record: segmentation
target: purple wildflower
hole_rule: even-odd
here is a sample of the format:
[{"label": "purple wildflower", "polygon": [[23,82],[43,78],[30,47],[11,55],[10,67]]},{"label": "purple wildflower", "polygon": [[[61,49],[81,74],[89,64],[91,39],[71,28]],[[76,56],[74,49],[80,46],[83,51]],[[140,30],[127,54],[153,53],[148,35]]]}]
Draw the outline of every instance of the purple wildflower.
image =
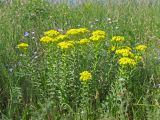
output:
[{"label": "purple wildflower", "polygon": [[26,37],[29,36],[29,32],[24,32],[24,36]]}]

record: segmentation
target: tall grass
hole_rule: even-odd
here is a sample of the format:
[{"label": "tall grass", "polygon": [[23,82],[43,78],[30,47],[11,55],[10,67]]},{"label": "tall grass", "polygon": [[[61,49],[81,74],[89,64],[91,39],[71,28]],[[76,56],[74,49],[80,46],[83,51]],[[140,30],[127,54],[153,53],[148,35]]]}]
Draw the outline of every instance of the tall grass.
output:
[{"label": "tall grass", "polygon": [[[160,69],[160,54],[159,50],[160,36],[160,25],[159,21],[160,17],[160,4],[141,4],[131,0],[120,4],[116,4],[110,1],[105,4],[93,1],[84,3],[77,6],[69,6],[66,4],[54,4],[38,0],[24,1],[17,0],[10,3],[0,3],[0,83],[0,118],[4,120],[42,120],[93,120],[97,119],[102,120],[138,120],[142,119],[151,120],[158,120],[160,115]],[[72,28],[80,28],[85,27],[92,31],[100,29],[107,33],[106,41],[104,41],[99,44],[92,44],[89,46],[78,46],[66,52],[60,49],[55,45],[44,45],[40,43],[40,39],[43,35],[43,32],[53,29],[60,31],[63,33]],[[112,44],[110,43],[111,37],[118,35],[124,36],[126,42],[123,44],[133,48],[138,44],[143,44],[147,45],[147,49],[143,56],[143,62],[140,62],[135,68],[130,67],[124,70],[117,62],[117,56],[113,53],[108,52]],[[92,72],[92,79],[85,85],[81,83],[79,73],[85,70]],[[23,52],[15,47],[22,42],[30,44],[27,52]],[[24,32],[29,32],[29,36],[24,36]]]}]

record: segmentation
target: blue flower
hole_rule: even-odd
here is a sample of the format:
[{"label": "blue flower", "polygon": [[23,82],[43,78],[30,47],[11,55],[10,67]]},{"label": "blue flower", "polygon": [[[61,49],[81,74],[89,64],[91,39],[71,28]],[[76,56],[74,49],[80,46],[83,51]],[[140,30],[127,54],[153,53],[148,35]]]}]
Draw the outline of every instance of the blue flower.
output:
[{"label": "blue flower", "polygon": [[29,36],[29,32],[24,32],[24,36],[26,37]]}]

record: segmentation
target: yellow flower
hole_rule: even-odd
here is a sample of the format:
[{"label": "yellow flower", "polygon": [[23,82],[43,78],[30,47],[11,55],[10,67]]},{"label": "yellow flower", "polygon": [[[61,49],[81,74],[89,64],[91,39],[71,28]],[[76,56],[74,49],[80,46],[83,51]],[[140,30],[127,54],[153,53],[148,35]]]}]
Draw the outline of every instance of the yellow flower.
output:
[{"label": "yellow flower", "polygon": [[44,31],[44,35],[50,37],[55,37],[59,35],[60,33],[58,31],[54,30],[50,30],[45,32]]},{"label": "yellow flower", "polygon": [[97,30],[95,31],[92,32],[93,37],[94,35],[97,36],[97,35],[100,36],[106,36],[106,35],[105,31],[99,30]]},{"label": "yellow flower", "polygon": [[94,31],[92,33],[92,37],[91,35],[90,40],[97,42],[95,41],[101,41],[105,39],[106,38],[106,34],[105,31],[99,30]]},{"label": "yellow flower", "polygon": [[93,31],[92,34],[93,35],[99,35],[106,36],[106,32],[101,30],[95,30],[97,31]]},{"label": "yellow flower", "polygon": [[46,43],[55,42],[57,40],[47,36],[45,36],[41,38],[40,41],[42,43]]},{"label": "yellow flower", "polygon": [[111,41],[114,42],[112,41],[117,42],[123,42],[125,40],[123,36],[113,36]]},{"label": "yellow flower", "polygon": [[90,31],[86,28],[80,28],[78,29],[69,29],[66,33],[66,35],[70,35],[68,36],[73,35],[83,34]]},{"label": "yellow flower", "polygon": [[91,73],[87,71],[84,71],[80,73],[80,80],[83,81],[87,81],[91,79],[92,79],[92,77]]},{"label": "yellow flower", "polygon": [[145,51],[147,47],[148,46],[142,45],[138,45],[137,47],[136,45],[136,50],[139,51]]},{"label": "yellow flower", "polygon": [[84,45],[88,45],[90,42],[90,40],[85,38],[86,39],[80,39],[82,40],[78,41],[78,44]]},{"label": "yellow flower", "polygon": [[26,43],[21,43],[17,45],[17,48],[22,49],[27,49],[29,45]]},{"label": "yellow flower", "polygon": [[55,39],[58,41],[60,41],[68,39],[68,36],[66,35],[58,35]]},{"label": "yellow flower", "polygon": [[119,49],[115,51],[115,54],[120,55],[122,55],[124,57],[133,56],[133,53],[129,50],[131,49],[125,48],[121,48],[123,49]]},{"label": "yellow flower", "polygon": [[105,36],[95,35],[94,35],[90,37],[90,40],[95,41],[93,42],[100,41],[101,41],[105,39]]},{"label": "yellow flower", "polygon": [[62,49],[66,49],[74,47],[74,45],[71,41],[69,42],[62,42],[58,43],[58,46]]},{"label": "yellow flower", "polygon": [[85,33],[90,31],[86,28],[80,28],[77,30],[81,33]]},{"label": "yellow flower", "polygon": [[126,57],[123,57],[119,59],[119,64],[122,65],[136,65],[136,63],[134,59]]}]

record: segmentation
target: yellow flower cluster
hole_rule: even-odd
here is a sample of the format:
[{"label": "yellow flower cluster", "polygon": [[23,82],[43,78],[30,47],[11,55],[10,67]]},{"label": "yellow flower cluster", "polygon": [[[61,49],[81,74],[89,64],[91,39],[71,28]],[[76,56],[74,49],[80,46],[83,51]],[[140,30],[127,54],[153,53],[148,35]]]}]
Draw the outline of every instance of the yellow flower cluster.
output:
[{"label": "yellow flower cluster", "polygon": [[17,45],[17,48],[22,49],[27,49],[29,45],[26,43],[21,43]]},{"label": "yellow flower cluster", "polygon": [[71,36],[69,35],[74,35],[83,34],[88,32],[90,31],[86,28],[80,28],[78,29],[71,29],[66,32],[66,35]]},{"label": "yellow flower cluster", "polygon": [[97,30],[95,31],[92,32],[93,37],[94,35],[97,36],[95,35],[104,36],[106,35],[105,31],[99,30]]},{"label": "yellow flower cluster", "polygon": [[92,77],[91,73],[87,71],[84,71],[80,73],[80,80],[83,81],[87,81],[91,79],[92,79]]},{"label": "yellow flower cluster", "polygon": [[139,51],[145,51],[147,47],[148,46],[142,45],[138,45],[137,47],[136,45],[136,50]]},{"label": "yellow flower cluster", "polygon": [[90,40],[85,38],[86,39],[80,39],[82,40],[78,41],[78,44],[84,45],[88,45],[90,42]]},{"label": "yellow flower cluster", "polygon": [[65,38],[65,36],[61,35],[58,31],[54,30],[50,30],[45,32],[44,31],[44,35],[40,40],[41,43],[47,43],[56,42],[60,40]]},{"label": "yellow flower cluster", "polygon": [[123,36],[113,36],[111,41],[114,42],[123,42],[125,40]]},{"label": "yellow flower cluster", "polygon": [[106,34],[105,31],[99,30],[95,30],[97,31],[92,32],[92,37],[91,35],[90,40],[95,41],[100,41],[105,39],[106,38]]},{"label": "yellow flower cluster", "polygon": [[67,35],[63,35],[62,34],[58,35],[55,39],[58,41],[61,41],[69,39]]},{"label": "yellow flower cluster", "polygon": [[44,31],[44,36],[53,37],[55,37],[59,35],[60,33],[58,31],[54,30],[50,30],[45,32]]},{"label": "yellow flower cluster", "polygon": [[123,57],[119,59],[119,64],[122,65],[136,65],[136,61],[134,59],[127,57]]},{"label": "yellow flower cluster", "polygon": [[120,49],[119,49],[114,52],[118,55],[122,55],[124,57],[133,56],[133,54],[130,49],[124,48]]},{"label": "yellow flower cluster", "polygon": [[71,41],[65,42],[67,41],[58,43],[58,46],[62,49],[66,49],[74,47],[73,41]]},{"label": "yellow flower cluster", "polygon": [[41,38],[40,41],[42,43],[46,43],[55,42],[57,40],[47,36],[45,36]]},{"label": "yellow flower cluster", "polygon": [[[44,35],[40,40],[41,43],[50,43],[54,42],[59,43],[56,45],[62,49],[65,49],[73,47],[75,44],[84,45],[88,45],[93,41],[100,41],[105,39],[106,35],[105,31],[99,30],[94,31],[92,32],[92,36],[89,38],[82,38],[87,36],[86,35],[90,36],[88,35],[90,34],[84,34],[91,32],[86,28],[79,28],[77,29],[69,29],[65,34],[61,34],[57,31],[55,30],[51,30],[44,32]],[[72,35],[79,35],[76,38],[72,38]],[[75,41],[71,40],[70,41],[71,37],[72,39],[76,39]]]}]

